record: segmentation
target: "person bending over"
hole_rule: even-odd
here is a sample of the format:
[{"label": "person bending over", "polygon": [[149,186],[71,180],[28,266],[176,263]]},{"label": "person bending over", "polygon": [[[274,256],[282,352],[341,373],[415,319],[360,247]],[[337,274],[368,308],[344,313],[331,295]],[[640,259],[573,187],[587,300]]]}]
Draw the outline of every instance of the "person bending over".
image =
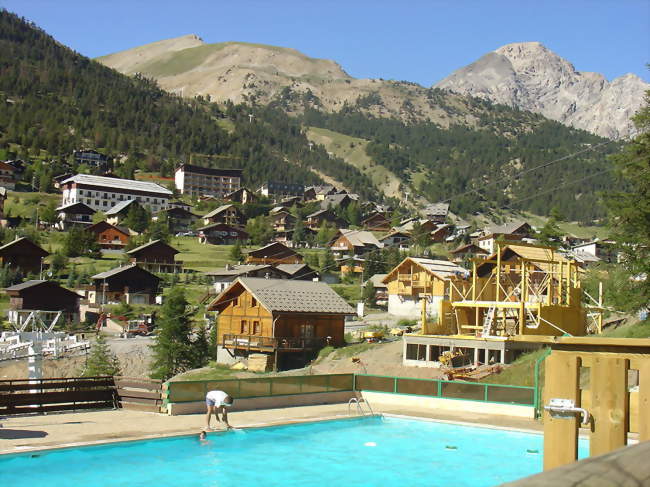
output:
[{"label": "person bending over", "polygon": [[[234,402],[233,398],[223,391],[214,390],[208,392],[206,396],[207,415],[206,416],[206,430],[210,429],[210,423],[212,414],[214,414],[217,422],[223,422],[229,430],[231,427],[228,422],[227,415],[227,408],[231,406]],[[221,420],[219,414],[221,414]]]}]

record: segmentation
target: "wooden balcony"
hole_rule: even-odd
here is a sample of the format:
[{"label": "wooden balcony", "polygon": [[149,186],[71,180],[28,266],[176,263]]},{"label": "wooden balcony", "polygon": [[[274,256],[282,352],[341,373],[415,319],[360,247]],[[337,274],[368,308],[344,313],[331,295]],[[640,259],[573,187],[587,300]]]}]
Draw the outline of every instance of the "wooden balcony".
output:
[{"label": "wooden balcony", "polygon": [[235,349],[253,351],[284,351],[288,352],[319,349],[325,346],[325,338],[285,337],[266,337],[254,335],[228,334],[223,334],[222,347],[233,350]]}]

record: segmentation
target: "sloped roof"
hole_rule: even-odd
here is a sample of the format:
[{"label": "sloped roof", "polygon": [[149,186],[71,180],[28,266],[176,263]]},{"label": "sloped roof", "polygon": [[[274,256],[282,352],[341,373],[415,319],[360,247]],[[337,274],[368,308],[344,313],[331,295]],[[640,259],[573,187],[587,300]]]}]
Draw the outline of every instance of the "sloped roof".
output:
[{"label": "sloped roof", "polygon": [[[128,227],[120,226],[111,224],[104,220],[96,223],[86,228],[87,231],[95,232],[97,230],[101,227],[108,227],[113,228],[126,235],[129,236],[131,235]],[[100,232],[103,230],[99,230]]]},{"label": "sloped roof", "polygon": [[368,281],[372,282],[374,288],[386,288],[387,286],[383,281],[387,276],[388,274],[383,273],[381,274],[376,274],[370,277],[366,282],[367,283]]},{"label": "sloped roof", "polygon": [[325,198],[321,203],[321,209],[327,209],[331,206],[334,207],[339,206],[347,199],[351,199],[350,195],[346,194],[339,194],[329,195],[325,196]]},{"label": "sloped roof", "polygon": [[135,264],[129,264],[131,265],[122,266],[91,276],[91,279],[106,279],[115,275],[134,269],[138,269],[144,273],[148,274],[155,279],[160,280],[160,278],[151,273],[145,269],[140,267]]},{"label": "sloped roof", "polygon": [[426,215],[447,216],[449,209],[450,203],[442,203],[429,204],[423,209],[423,213]]},{"label": "sloped roof", "polygon": [[67,205],[56,208],[55,211],[64,212],[74,209],[78,212],[80,211],[87,214],[92,214],[96,213],[96,211],[84,203],[80,202],[75,202],[77,203],[72,203]]},{"label": "sloped roof", "polygon": [[50,255],[49,253],[26,237],[21,237],[10,242],[0,247],[0,252],[4,250],[8,249],[14,246],[23,246],[25,245],[30,246],[39,251],[44,257]]},{"label": "sloped roof", "polygon": [[511,234],[518,230],[521,227],[525,225],[530,225],[526,222],[521,220],[514,220],[507,223],[500,225],[490,225],[485,228],[485,232],[489,234]]},{"label": "sloped roof", "polygon": [[48,282],[45,280],[28,280],[28,281],[5,288],[6,291],[18,291],[30,288],[31,287],[37,286],[46,282]]},{"label": "sloped roof", "polygon": [[135,248],[126,252],[128,254],[133,254],[138,252],[147,248],[161,245],[167,247],[177,253],[181,252],[167,244],[159,239],[156,240],[152,241]]},{"label": "sloped roof", "polygon": [[173,194],[172,191],[152,182],[141,181],[100,176],[84,174],[78,174],[62,181],[61,184],[65,184],[69,182],[73,182],[93,186],[121,189],[144,192],[156,193],[163,194],[168,196]]},{"label": "sloped roof", "polygon": [[[533,261],[534,265],[545,272],[550,272],[553,263],[566,263],[571,262],[561,254],[552,248],[536,245],[514,244],[508,244],[501,247],[502,259],[507,259],[509,254],[515,254],[524,259]],[[493,268],[496,264],[489,262],[497,258],[496,252],[487,257],[484,262],[477,265],[477,271],[482,277],[489,270]]]},{"label": "sloped roof", "polygon": [[112,215],[120,213],[133,203],[137,203],[137,200],[133,199],[129,199],[131,200],[126,200],[119,203],[118,203],[105,212],[105,215],[109,216]]},{"label": "sloped roof", "polygon": [[298,264],[279,264],[274,267],[279,270],[291,276],[295,275],[302,270],[306,268],[313,273],[316,278],[317,272],[311,268],[308,264],[302,263]]},{"label": "sloped roof", "polygon": [[203,218],[210,218],[215,216],[221,213],[231,207],[238,209],[232,204],[227,204],[219,207],[213,210],[207,214],[202,217]]},{"label": "sloped roof", "polygon": [[386,283],[389,278],[407,261],[411,261],[419,266],[427,272],[441,279],[446,279],[463,276],[467,276],[470,272],[468,270],[450,261],[411,257],[407,257],[388,273],[382,282]]},{"label": "sloped roof", "polygon": [[262,270],[274,267],[269,264],[262,264],[258,265],[252,264],[241,264],[239,265],[232,265],[228,267],[220,268],[213,271],[206,272],[205,275],[212,276],[237,276],[244,275],[247,273]]},{"label": "sloped roof", "polygon": [[220,302],[227,301],[227,297],[236,286],[241,285],[251,293],[260,303],[263,307],[272,312],[318,313],[327,314],[352,315],[356,312],[329,286],[323,282],[289,280],[285,279],[271,279],[240,277],[228,288],[223,292],[210,304],[209,309],[214,309],[219,306]]},{"label": "sloped roof", "polygon": [[340,229],[339,231],[341,235],[346,237],[349,242],[354,246],[358,246],[373,245],[379,248],[383,248],[383,244],[377,240],[377,239],[372,233],[368,231],[362,230]]},{"label": "sloped roof", "polygon": [[248,252],[248,256],[256,257],[269,258],[278,258],[296,255],[301,256],[297,252],[279,242],[273,242],[262,247]]},{"label": "sloped roof", "polygon": [[471,248],[474,248],[475,251],[480,253],[487,254],[488,252],[484,249],[472,243],[462,245],[457,248],[456,249],[451,251],[450,253],[454,254],[462,252]]}]

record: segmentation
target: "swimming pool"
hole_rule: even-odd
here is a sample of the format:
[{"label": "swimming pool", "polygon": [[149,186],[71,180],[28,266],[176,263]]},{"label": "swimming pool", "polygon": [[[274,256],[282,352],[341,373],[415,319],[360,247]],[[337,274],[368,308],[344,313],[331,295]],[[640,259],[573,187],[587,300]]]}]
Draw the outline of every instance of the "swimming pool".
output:
[{"label": "swimming pool", "polygon": [[[49,487],[68,486],[154,486],[203,487],[305,485],[403,486],[488,487],[537,473],[542,470],[542,436],[537,434],[390,417],[367,417],[244,430],[208,435],[209,443],[202,446],[196,436],[158,439],[11,455],[0,457],[0,477],[2,484],[16,487],[41,485]],[[587,443],[580,442],[581,457],[586,456]]]}]

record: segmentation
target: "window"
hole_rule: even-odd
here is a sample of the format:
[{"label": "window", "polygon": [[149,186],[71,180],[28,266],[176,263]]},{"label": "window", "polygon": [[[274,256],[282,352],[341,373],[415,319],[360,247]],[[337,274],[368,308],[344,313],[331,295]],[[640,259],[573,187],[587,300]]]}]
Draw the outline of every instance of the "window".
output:
[{"label": "window", "polygon": [[258,303],[256,298],[253,296],[251,296],[251,307],[256,307]]},{"label": "window", "polygon": [[261,334],[261,329],[260,322],[258,321],[253,321],[253,334],[257,335]]},{"label": "window", "polygon": [[245,320],[241,320],[240,329],[240,334],[248,334],[248,322]]},{"label": "window", "polygon": [[236,297],[234,299],[233,297],[232,304],[233,302],[233,307],[238,307],[239,305],[239,299],[240,298]]}]

